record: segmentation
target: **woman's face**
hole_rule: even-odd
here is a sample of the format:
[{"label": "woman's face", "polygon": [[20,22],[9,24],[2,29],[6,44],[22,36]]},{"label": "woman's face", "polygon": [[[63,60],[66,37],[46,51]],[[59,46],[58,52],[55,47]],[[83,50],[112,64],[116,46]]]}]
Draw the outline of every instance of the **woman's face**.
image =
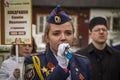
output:
[{"label": "woman's face", "polygon": [[62,43],[70,43],[68,44],[72,45],[73,39],[73,32],[74,34],[72,24],[70,22],[66,22],[66,23],[60,25],[50,24],[50,29],[49,33],[46,37],[47,44],[48,42],[50,46],[50,50],[51,49],[53,53],[57,53],[58,45]]},{"label": "woman's face", "polygon": [[19,47],[19,55],[22,56],[26,56],[32,53],[33,46],[31,45],[33,44],[20,44]]}]

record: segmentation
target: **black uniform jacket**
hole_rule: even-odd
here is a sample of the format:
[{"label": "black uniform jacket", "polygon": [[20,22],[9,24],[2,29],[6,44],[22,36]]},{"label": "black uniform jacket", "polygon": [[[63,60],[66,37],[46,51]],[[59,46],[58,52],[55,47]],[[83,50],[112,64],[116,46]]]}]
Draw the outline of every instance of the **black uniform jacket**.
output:
[{"label": "black uniform jacket", "polygon": [[88,57],[91,63],[92,67],[92,75],[93,79],[91,80],[120,80],[120,52],[117,51],[107,45],[106,44],[106,48],[102,51],[97,50],[93,45],[92,43],[85,48],[77,51],[77,54],[80,54]]}]

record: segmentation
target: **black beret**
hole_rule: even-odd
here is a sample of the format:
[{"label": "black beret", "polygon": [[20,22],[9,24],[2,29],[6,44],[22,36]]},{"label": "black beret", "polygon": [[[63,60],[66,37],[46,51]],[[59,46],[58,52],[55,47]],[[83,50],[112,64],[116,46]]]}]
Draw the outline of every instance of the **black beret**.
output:
[{"label": "black beret", "polygon": [[93,17],[95,18],[91,19],[89,26],[90,31],[92,31],[93,28],[97,25],[105,25],[106,28],[107,26],[107,20],[106,22],[105,18],[101,17]]},{"label": "black beret", "polygon": [[57,5],[57,7],[53,9],[49,16],[48,17],[47,21],[48,23],[57,24],[62,24],[71,20],[71,18],[69,18],[69,17],[62,9],[60,5]]}]

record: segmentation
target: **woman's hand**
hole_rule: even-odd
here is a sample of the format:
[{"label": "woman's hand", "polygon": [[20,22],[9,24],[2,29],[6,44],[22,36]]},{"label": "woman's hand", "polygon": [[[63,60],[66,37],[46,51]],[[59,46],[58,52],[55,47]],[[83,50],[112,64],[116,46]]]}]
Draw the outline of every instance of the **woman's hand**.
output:
[{"label": "woman's hand", "polygon": [[58,48],[57,57],[58,55],[57,59],[58,61],[58,65],[59,65],[63,68],[67,68],[68,67],[69,59],[67,59],[67,57],[65,55],[65,50],[68,46],[69,47],[71,46],[67,43],[63,43],[59,45]]},{"label": "woman's hand", "polygon": [[13,73],[14,77],[18,79],[19,77],[20,79],[20,69],[18,68],[16,68]]}]

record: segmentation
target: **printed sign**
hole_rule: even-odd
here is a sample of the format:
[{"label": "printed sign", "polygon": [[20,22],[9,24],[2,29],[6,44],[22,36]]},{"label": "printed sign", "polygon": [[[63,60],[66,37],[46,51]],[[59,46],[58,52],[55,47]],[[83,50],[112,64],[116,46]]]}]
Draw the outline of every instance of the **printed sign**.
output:
[{"label": "printed sign", "polygon": [[4,41],[5,40],[4,44],[30,44],[31,42],[31,38],[32,32],[31,34],[32,19],[31,17],[32,13],[31,9],[32,5],[31,4],[31,0],[4,0],[4,4],[2,4],[4,7],[4,24],[3,28],[4,27],[3,29],[6,30],[3,32],[5,32],[4,34],[5,36],[4,39],[5,37]]}]

